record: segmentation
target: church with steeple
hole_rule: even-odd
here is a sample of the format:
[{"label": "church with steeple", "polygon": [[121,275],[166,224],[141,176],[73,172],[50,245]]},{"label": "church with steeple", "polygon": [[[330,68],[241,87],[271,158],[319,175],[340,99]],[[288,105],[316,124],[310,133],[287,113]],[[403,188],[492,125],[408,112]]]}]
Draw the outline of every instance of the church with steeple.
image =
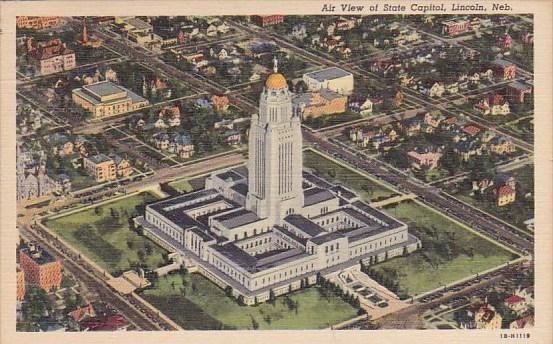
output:
[{"label": "church with steeple", "polygon": [[364,202],[359,195],[345,185],[335,184],[303,168],[301,120],[292,110],[292,95],[285,77],[278,70],[278,63],[275,59],[273,71],[267,78],[259,100],[259,112],[251,116],[248,164],[213,172],[206,180],[204,189],[166,199],[147,205],[144,214],[134,219],[136,226],[140,226],[147,236],[172,252],[180,253],[190,268],[199,272],[223,288],[230,287],[234,296],[242,298],[246,304],[254,304],[316,282],[317,274],[326,275],[363,262],[369,264],[412,252],[421,246],[420,240],[409,233],[407,225]]}]

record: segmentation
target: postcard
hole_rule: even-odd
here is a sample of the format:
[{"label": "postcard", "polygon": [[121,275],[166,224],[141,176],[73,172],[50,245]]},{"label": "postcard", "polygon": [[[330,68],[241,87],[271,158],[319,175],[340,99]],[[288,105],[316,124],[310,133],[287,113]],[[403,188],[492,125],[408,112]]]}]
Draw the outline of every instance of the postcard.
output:
[{"label": "postcard", "polygon": [[421,343],[552,343],[552,233],[551,2],[388,1],[309,1],[147,2],[64,1],[8,2],[1,3],[2,225],[2,343],[106,343],[242,342]]}]

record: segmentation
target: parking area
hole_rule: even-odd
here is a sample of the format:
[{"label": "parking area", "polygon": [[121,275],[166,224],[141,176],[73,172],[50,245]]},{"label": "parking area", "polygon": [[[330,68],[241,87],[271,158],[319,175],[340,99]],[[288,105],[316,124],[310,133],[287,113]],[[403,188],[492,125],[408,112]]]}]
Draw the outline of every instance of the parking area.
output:
[{"label": "parking area", "polygon": [[371,319],[377,319],[387,314],[395,312],[412,304],[408,300],[402,301],[395,294],[384,287],[359,270],[359,266],[356,266],[340,271],[329,276],[330,280],[340,285],[343,290],[358,297],[362,308],[367,312]]}]

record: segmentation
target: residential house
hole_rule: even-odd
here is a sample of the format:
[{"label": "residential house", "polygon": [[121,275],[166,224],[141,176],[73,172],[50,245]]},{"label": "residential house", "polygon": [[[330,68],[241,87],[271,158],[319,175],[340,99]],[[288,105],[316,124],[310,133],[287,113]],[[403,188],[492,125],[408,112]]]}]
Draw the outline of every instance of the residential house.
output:
[{"label": "residential house", "polygon": [[528,306],[527,302],[525,298],[515,294],[512,294],[504,300],[504,303],[506,307],[518,314],[522,314],[526,312],[528,308]]},{"label": "residential house", "polygon": [[230,130],[234,129],[234,121],[230,119],[224,119],[222,120],[214,123],[214,129],[226,128]]},{"label": "residential house", "polygon": [[414,117],[402,121],[400,124],[400,127],[404,134],[408,136],[413,136],[418,134],[421,130],[421,126],[423,122],[423,120],[419,117]]},{"label": "residential house", "polygon": [[474,137],[478,135],[482,130],[482,129],[477,126],[472,124],[469,124],[462,127],[462,132],[470,136],[470,137]]},{"label": "residential house", "polygon": [[202,98],[198,98],[195,102],[195,106],[199,108],[203,108],[203,109],[207,108],[211,108],[212,106],[209,100],[210,99]]},{"label": "residential house", "polygon": [[223,135],[224,139],[225,137],[225,142],[230,145],[237,145],[241,143],[242,137],[241,133],[239,131],[235,130],[227,130]]},{"label": "residential house", "polygon": [[490,67],[493,71],[495,76],[503,80],[514,79],[516,76],[516,66],[514,63],[507,61],[503,59],[497,59],[490,63]]},{"label": "residential house", "polygon": [[498,137],[496,136],[488,142],[488,149],[492,152],[496,154],[501,155],[512,153],[516,151],[516,147],[512,141],[502,136]]},{"label": "residential house", "polygon": [[195,152],[195,148],[193,144],[190,136],[186,133],[179,133],[172,135],[169,139],[169,143],[168,150],[169,152],[177,154],[180,158],[185,159],[191,158]]},{"label": "residential house", "polygon": [[89,303],[89,304],[79,307],[68,314],[75,322],[80,322],[89,318],[95,317],[96,316],[96,312],[92,304]]},{"label": "residential house", "polygon": [[477,330],[478,329],[483,329],[494,330],[501,329],[502,323],[502,318],[500,314],[495,309],[492,305],[487,304],[483,304],[477,306],[473,312]]},{"label": "residential house", "polygon": [[113,160],[116,169],[116,173],[118,177],[126,177],[130,176],[133,172],[133,168],[128,160],[116,154],[113,153],[108,156]]},{"label": "residential house", "polygon": [[535,320],[533,319],[535,318],[533,314],[529,314],[529,315],[524,316],[515,320],[511,322],[509,328],[512,330],[514,330],[526,328],[533,328]]},{"label": "residential house", "polygon": [[370,141],[376,134],[376,132],[366,127],[354,127],[349,131],[349,136],[350,140],[358,145],[363,148],[367,147]]},{"label": "residential house", "polygon": [[80,327],[83,331],[123,331],[127,329],[131,324],[125,319],[123,315],[117,313],[115,314],[104,314],[84,320],[79,323]]},{"label": "residential house", "polygon": [[521,36],[521,40],[523,44],[528,45],[533,45],[534,41],[534,37],[533,33],[528,32],[524,32]]},{"label": "residential house", "polygon": [[298,24],[293,26],[291,33],[291,36],[295,38],[295,39],[302,40],[307,37],[307,34],[306,25],[302,23],[303,24]]},{"label": "residential house", "polygon": [[474,107],[476,111],[477,111],[483,115],[506,115],[510,113],[510,107],[508,102],[502,95],[498,94],[492,94],[488,96],[479,100]]},{"label": "residential house", "polygon": [[511,36],[507,33],[506,33],[501,36],[498,39],[497,43],[500,48],[506,50],[508,50],[512,48],[513,40]]},{"label": "residential house", "polygon": [[507,96],[510,101],[514,103],[525,103],[525,96],[532,94],[533,86],[527,83],[518,81],[514,81],[507,86],[506,90]]},{"label": "residential house", "polygon": [[408,152],[407,155],[408,160],[411,166],[416,169],[433,169],[437,168],[440,160],[443,155],[440,149],[426,147],[422,148],[416,148]]},{"label": "residential house", "polygon": [[430,97],[440,97],[444,94],[445,90],[446,90],[443,82],[433,82],[429,89],[428,87],[428,91],[427,95]]},{"label": "residential house", "polygon": [[492,187],[494,182],[493,180],[494,179],[489,176],[482,176],[482,177],[472,180],[472,190],[473,192],[477,191],[481,193],[485,192],[488,188]]},{"label": "residential house", "polygon": [[167,150],[169,146],[169,135],[164,132],[160,132],[153,135],[152,138],[154,145],[157,149],[163,150]]},{"label": "residential house", "polygon": [[443,120],[445,120],[445,116],[438,111],[430,111],[425,114],[424,118],[424,122],[430,126],[436,128],[438,128]]},{"label": "residential house", "polygon": [[74,145],[71,141],[68,135],[60,133],[54,133],[46,136],[46,140],[50,147],[52,154],[57,155],[62,157],[67,156],[73,154],[74,150]]},{"label": "residential house", "polygon": [[454,152],[459,155],[462,161],[466,161],[470,160],[474,156],[479,156],[483,154],[483,146],[476,140],[462,140],[457,142],[454,148]]},{"label": "residential house", "polygon": [[223,96],[213,95],[211,98],[211,102],[213,106],[216,111],[224,111],[228,110],[230,103],[230,102],[227,96]]},{"label": "residential house", "polygon": [[512,203],[515,202],[516,198],[516,190],[509,185],[499,185],[493,190],[493,194],[495,197],[496,203],[499,207],[507,205]]},{"label": "residential house", "polygon": [[352,111],[357,112],[363,115],[365,115],[369,114],[373,112],[373,103],[370,99],[369,97],[351,96],[349,98],[349,109]]}]

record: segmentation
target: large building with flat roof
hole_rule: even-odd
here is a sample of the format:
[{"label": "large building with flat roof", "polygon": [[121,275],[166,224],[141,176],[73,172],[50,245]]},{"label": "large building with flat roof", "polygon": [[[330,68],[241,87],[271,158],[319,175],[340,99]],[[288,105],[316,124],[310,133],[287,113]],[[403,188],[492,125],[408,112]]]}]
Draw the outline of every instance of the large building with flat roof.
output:
[{"label": "large building with flat roof", "polygon": [[268,78],[260,98],[259,114],[253,115],[249,138],[249,158],[248,165],[218,171],[211,174],[206,180],[204,189],[170,198],[147,205],[143,216],[135,217],[135,223],[143,228],[146,235],[171,251],[180,253],[194,262],[199,272],[223,288],[231,287],[233,296],[242,297],[246,305],[268,300],[271,294],[277,296],[316,282],[317,274],[325,275],[357,264],[361,261],[369,262],[380,261],[416,250],[422,243],[408,232],[407,225],[370,206],[345,186],[333,184],[302,168],[302,139],[299,115],[292,111],[291,96],[285,78],[275,70]]},{"label": "large building with flat roof", "polygon": [[343,95],[351,95],[354,88],[354,79],[353,74],[337,67],[331,67],[303,74],[303,80],[310,91],[318,91],[323,89],[327,89]]},{"label": "large building with flat roof", "polygon": [[101,81],[72,90],[72,98],[74,103],[91,112],[94,118],[98,118],[116,115],[137,110],[150,104],[149,101],[144,98],[125,88],[110,81]]}]

